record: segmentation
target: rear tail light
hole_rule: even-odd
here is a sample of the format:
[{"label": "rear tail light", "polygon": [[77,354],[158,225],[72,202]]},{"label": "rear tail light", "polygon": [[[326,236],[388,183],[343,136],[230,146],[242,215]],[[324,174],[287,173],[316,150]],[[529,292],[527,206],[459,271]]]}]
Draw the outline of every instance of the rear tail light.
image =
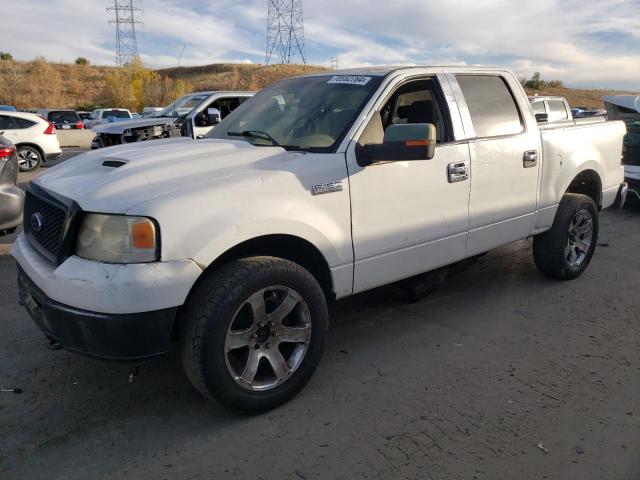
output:
[{"label": "rear tail light", "polygon": [[80,121],[76,124],[76,128],[79,129],[84,129],[84,125],[82,121]]},{"label": "rear tail light", "polygon": [[16,151],[17,150],[13,147],[0,147],[0,159],[11,157]]},{"label": "rear tail light", "polygon": [[52,135],[56,134],[56,132],[55,125],[51,122],[47,121],[48,123],[48,125],[46,129],[43,133],[48,135]]}]

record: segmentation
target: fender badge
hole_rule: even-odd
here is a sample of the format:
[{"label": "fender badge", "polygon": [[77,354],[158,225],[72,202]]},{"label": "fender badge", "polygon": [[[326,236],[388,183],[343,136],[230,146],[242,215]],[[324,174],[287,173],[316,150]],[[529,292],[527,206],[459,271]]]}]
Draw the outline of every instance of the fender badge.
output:
[{"label": "fender badge", "polygon": [[343,191],[343,186],[341,181],[336,181],[338,182],[333,182],[324,184],[314,185],[312,191],[313,195],[318,195],[336,192]]}]

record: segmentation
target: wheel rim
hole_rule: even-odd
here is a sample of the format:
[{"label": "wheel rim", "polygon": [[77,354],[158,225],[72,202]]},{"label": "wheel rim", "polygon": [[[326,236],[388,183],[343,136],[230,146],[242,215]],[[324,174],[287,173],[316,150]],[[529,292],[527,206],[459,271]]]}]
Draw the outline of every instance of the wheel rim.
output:
[{"label": "wheel rim", "polygon": [[38,165],[38,155],[34,152],[30,150],[21,150],[18,154],[18,163],[21,168],[31,169]]},{"label": "wheel rim", "polygon": [[567,245],[565,250],[566,258],[570,266],[574,267],[582,265],[586,259],[593,240],[593,219],[591,214],[588,210],[582,209],[577,212],[570,225],[569,230]]},{"label": "wheel rim", "polygon": [[227,331],[224,347],[226,366],[233,379],[244,389],[252,391],[263,391],[272,389],[286,382],[300,366],[309,348],[312,327],[311,316],[307,303],[294,289],[282,286],[273,286],[258,291],[245,300],[235,314]]}]

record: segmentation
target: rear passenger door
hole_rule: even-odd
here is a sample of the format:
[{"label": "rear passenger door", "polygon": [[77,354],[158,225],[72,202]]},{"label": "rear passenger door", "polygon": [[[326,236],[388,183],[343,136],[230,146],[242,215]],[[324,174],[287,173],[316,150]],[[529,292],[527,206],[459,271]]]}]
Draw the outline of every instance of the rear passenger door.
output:
[{"label": "rear passenger door", "polygon": [[538,181],[540,166],[540,138],[539,131],[532,122],[531,115],[525,116],[522,112],[529,111],[529,105],[512,78],[499,75],[486,75],[467,74],[454,76],[463,99],[461,110],[469,142],[471,169],[471,187],[469,208],[470,226],[467,250],[468,256],[485,252],[497,246],[527,237],[533,228],[537,204]]}]

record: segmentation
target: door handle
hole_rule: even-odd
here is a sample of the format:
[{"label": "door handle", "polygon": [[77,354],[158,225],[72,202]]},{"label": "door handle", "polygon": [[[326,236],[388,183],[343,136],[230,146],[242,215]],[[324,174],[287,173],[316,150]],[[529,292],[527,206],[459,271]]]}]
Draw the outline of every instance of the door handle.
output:
[{"label": "door handle", "polygon": [[454,163],[450,163],[447,167],[448,183],[456,183],[468,180],[469,178],[469,162],[456,162]]},{"label": "door handle", "polygon": [[523,164],[524,168],[531,168],[537,166],[538,160],[538,152],[535,150],[531,150],[529,151],[525,151],[523,155]]}]

